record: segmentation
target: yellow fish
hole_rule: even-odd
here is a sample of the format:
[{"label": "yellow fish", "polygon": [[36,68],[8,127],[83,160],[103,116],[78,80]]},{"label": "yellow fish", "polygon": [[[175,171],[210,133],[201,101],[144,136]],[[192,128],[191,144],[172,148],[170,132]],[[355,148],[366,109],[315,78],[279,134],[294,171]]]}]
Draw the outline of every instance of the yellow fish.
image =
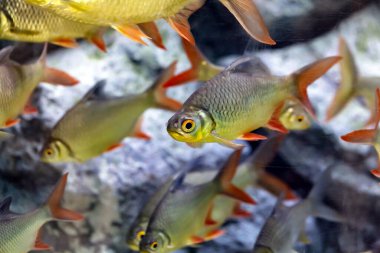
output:
[{"label": "yellow fish", "polygon": [[92,89],[72,108],[61,118],[51,131],[50,136],[45,145],[42,152],[42,160],[48,162],[62,162],[71,161],[84,162],[105,152],[110,151],[120,146],[120,142],[127,136],[134,136],[146,139],[150,138],[141,131],[142,115],[148,108],[155,107],[173,110],[180,108],[181,104],[165,95],[165,90],[162,86],[173,74],[176,63],[172,63],[167,69],[166,68],[151,88],[139,95],[114,98],[98,98],[96,93],[100,93],[106,82],[100,82]]},{"label": "yellow fish", "polygon": [[51,250],[50,246],[44,243],[41,239],[41,226],[50,221],[56,220],[63,221],[78,221],[83,220],[83,216],[78,213],[62,208],[60,203],[63,196],[67,180],[68,174],[65,174],[58,183],[55,189],[44,206],[40,208],[25,214],[20,214],[10,211],[11,198],[7,198],[0,203],[0,253],[25,253],[34,250]]},{"label": "yellow fish", "polygon": [[54,84],[60,84],[66,86],[71,86],[77,84],[77,80],[64,72],[52,68],[46,67],[46,61],[47,45],[46,43],[43,52],[39,60],[32,64],[22,65],[11,60],[10,56],[14,48],[10,47],[5,48],[0,51],[0,126],[2,127],[6,126],[9,127],[19,122],[17,118],[23,111],[27,113],[33,112],[33,108],[27,105],[29,99],[37,85],[41,82],[46,82]]},{"label": "yellow fish", "polygon": [[311,127],[312,123],[312,121],[311,117],[305,108],[299,102],[291,100],[289,100],[284,103],[284,105],[281,110],[279,118],[280,123],[287,129],[290,130],[305,130]]},{"label": "yellow fish", "polygon": [[339,43],[339,53],[343,58],[340,64],[341,83],[327,111],[327,116],[326,120],[330,120],[342,111],[343,108],[353,99],[359,97],[363,97],[365,101],[366,105],[371,111],[371,116],[367,124],[369,125],[375,122],[376,111],[376,107],[374,106],[376,102],[376,89],[380,87],[380,76],[370,76],[368,77],[360,76],[357,66],[353,57],[352,53],[348,47],[346,42],[342,36]]},{"label": "yellow fish", "polygon": [[299,100],[312,113],[312,107],[307,95],[307,87],[332,67],[335,63],[339,61],[341,57],[329,57],[317,61],[303,68],[288,76],[274,76],[259,72],[251,74],[239,71],[240,60],[207,82],[190,96],[179,111],[168,121],[167,128],[168,133],[176,140],[195,146],[204,143],[215,142],[233,148],[241,148],[242,146],[233,142],[234,139],[253,140],[261,140],[267,137],[249,132],[265,126],[283,132],[287,131],[278,120],[278,112],[287,100],[292,99]]},{"label": "yellow fish", "polygon": [[[166,19],[173,28],[183,37],[195,45],[194,39],[191,33],[188,21],[189,16],[204,5],[205,0],[126,0],[122,1],[118,0],[24,0],[28,3],[40,6],[68,19],[98,25],[110,26],[128,37],[141,42],[146,35],[136,26],[142,23],[153,22],[158,19]],[[272,45],[276,43],[271,38],[263,20],[257,8],[251,0],[219,0],[236,18],[249,35],[261,42]]]},{"label": "yellow fish", "polygon": [[105,51],[106,47],[104,42],[101,37],[101,28],[98,26],[71,21],[61,17],[41,8],[28,4],[23,0],[4,0],[0,2],[0,18],[1,22],[0,27],[0,39],[30,42],[50,42],[61,46],[70,47],[74,47],[77,45],[74,39],[86,38],[97,46],[100,50]]}]

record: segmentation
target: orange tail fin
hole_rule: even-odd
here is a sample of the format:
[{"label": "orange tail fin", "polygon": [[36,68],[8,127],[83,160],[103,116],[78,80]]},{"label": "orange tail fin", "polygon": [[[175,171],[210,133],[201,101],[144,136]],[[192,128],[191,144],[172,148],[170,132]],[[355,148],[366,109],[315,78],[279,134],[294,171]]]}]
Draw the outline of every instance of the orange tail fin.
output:
[{"label": "orange tail fin", "polygon": [[333,57],[328,57],[317,61],[304,67],[293,74],[296,84],[298,88],[298,95],[300,99],[303,104],[309,111],[314,116],[314,111],[308,97],[307,92],[307,87],[323,75],[334,65],[342,58],[338,56]]},{"label": "orange tail fin", "polygon": [[253,204],[257,203],[249,196],[249,195],[237,187],[232,184],[231,181],[233,178],[236,172],[239,163],[241,152],[241,150],[237,150],[232,154],[227,162],[221,171],[214,180],[216,182],[220,185],[221,189],[221,194],[223,194],[231,197],[246,203]]},{"label": "orange tail fin", "polygon": [[170,110],[175,111],[179,110],[182,106],[183,105],[179,102],[173,99],[169,98],[166,94],[166,90],[163,86],[174,74],[177,62],[175,61],[165,69],[157,79],[153,86],[146,92],[153,92],[154,96],[157,106],[166,109]]},{"label": "orange tail fin", "polygon": [[61,202],[64,192],[67,181],[68,173],[66,173],[60,180],[56,186],[55,190],[53,192],[50,196],[48,200],[47,205],[49,208],[51,212],[51,214],[54,219],[70,221],[79,221],[84,219],[84,217],[80,214],[76,212],[65,209],[61,207]]},{"label": "orange tail fin", "polygon": [[142,23],[138,25],[138,26],[142,32],[146,34],[152,41],[156,46],[164,50],[166,50],[166,48],[164,44],[160,33],[155,23],[153,22],[149,22],[147,23]]},{"label": "orange tail fin", "polygon": [[263,43],[271,45],[275,45],[276,43],[270,36],[268,30],[262,17],[260,13],[255,5],[252,0],[219,0],[235,17],[248,34],[257,40]]}]

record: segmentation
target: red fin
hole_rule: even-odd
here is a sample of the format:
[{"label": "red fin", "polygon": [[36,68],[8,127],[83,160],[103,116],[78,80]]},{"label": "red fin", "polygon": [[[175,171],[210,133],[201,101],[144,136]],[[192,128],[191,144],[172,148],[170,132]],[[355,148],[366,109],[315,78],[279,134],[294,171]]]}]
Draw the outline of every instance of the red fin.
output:
[{"label": "red fin", "polygon": [[107,148],[106,152],[110,152],[115,150],[123,146],[123,144],[119,143],[117,144],[111,145],[111,146]]},{"label": "red fin", "polygon": [[38,113],[38,109],[33,106],[34,105],[28,104],[24,107],[23,113],[26,114],[33,114]]},{"label": "red fin", "polygon": [[248,34],[257,40],[261,42],[266,44],[275,45],[276,43],[270,36],[268,30],[262,17],[260,13],[255,5],[252,0],[219,0],[235,17]]},{"label": "red fin", "polygon": [[45,66],[44,72],[44,76],[42,81],[45,82],[52,84],[58,85],[69,86],[73,86],[79,83],[79,81],[75,78],[71,76],[65,72],[57,69],[46,67]]},{"label": "red fin", "polygon": [[5,126],[6,127],[11,127],[19,123],[20,121],[20,119],[10,119],[6,121]]},{"label": "red fin", "polygon": [[377,132],[375,129],[366,129],[364,130],[360,130],[354,131],[341,137],[341,139],[347,142],[358,143],[372,144],[374,140]]},{"label": "red fin", "polygon": [[95,35],[90,38],[89,37],[89,41],[93,44],[100,50],[105,53],[107,52],[107,48],[105,43],[101,34],[97,34]]},{"label": "red fin", "polygon": [[42,250],[52,250],[52,248],[47,244],[42,241],[41,236],[41,229],[40,229],[37,234],[36,241],[35,239],[35,244],[33,250],[39,251]]},{"label": "red fin", "polygon": [[342,58],[338,56],[333,57],[328,57],[317,61],[304,67],[293,74],[296,84],[298,88],[298,95],[301,101],[311,114],[315,117],[314,111],[307,94],[307,90],[308,86],[323,75],[334,65]]},{"label": "red fin", "polygon": [[371,173],[375,176],[379,178],[380,178],[380,168],[376,168],[376,169],[371,170]]},{"label": "red fin", "polygon": [[290,187],[278,178],[268,173],[264,172],[263,172],[259,174],[258,183],[259,185],[271,193],[277,196],[279,196],[284,193],[286,193],[285,194],[284,198],[288,200],[293,200],[298,199],[297,197],[292,191]]},{"label": "red fin", "polygon": [[232,184],[231,181],[233,178],[236,172],[239,162],[241,153],[241,149],[236,151],[229,157],[229,158],[227,162],[223,168],[218,174],[216,178],[214,180],[218,182],[221,188],[221,193],[246,203],[253,204],[257,203],[245,192]]},{"label": "red fin", "polygon": [[206,235],[206,240],[209,241],[209,240],[213,240],[225,234],[225,231],[220,229],[215,229],[217,230],[214,230],[210,232]]},{"label": "red fin", "polygon": [[155,83],[153,85],[150,90],[153,90],[155,99],[158,106],[162,108],[170,110],[175,111],[179,110],[182,106],[183,105],[179,102],[173,99],[169,98],[166,94],[166,90],[163,86],[174,74],[174,73],[176,66],[176,62],[174,62],[166,68],[157,79]]},{"label": "red fin", "polygon": [[62,208],[61,205],[61,201],[63,197],[64,192],[67,181],[68,173],[67,173],[62,176],[62,177],[56,186],[55,190],[53,192],[50,196],[48,200],[47,204],[50,210],[52,217],[53,218],[58,220],[77,221],[83,220],[84,218],[82,215],[76,212]]},{"label": "red fin", "polygon": [[176,15],[175,17],[172,17],[168,19],[168,21],[171,27],[182,37],[188,41],[193,45],[195,45],[195,41],[190,29],[190,25],[187,19],[188,17],[180,15]]},{"label": "red fin", "polygon": [[152,42],[158,47],[164,50],[166,50],[165,46],[163,43],[163,41],[160,33],[155,23],[153,22],[147,22],[149,23],[144,23],[138,24],[138,26],[147,36],[151,38]]},{"label": "red fin", "polygon": [[277,117],[277,119],[275,118],[270,118],[272,119],[268,122],[267,126],[269,129],[277,131],[282,133],[285,134],[289,133],[288,129],[285,128],[279,120]]},{"label": "red fin", "polygon": [[188,70],[183,72],[177,75],[172,78],[162,86],[165,88],[174,87],[179,85],[185,83],[197,80],[198,76],[198,72],[194,69],[190,69]]},{"label": "red fin", "polygon": [[262,140],[266,140],[267,138],[266,136],[258,135],[260,134],[251,133],[247,133],[242,136],[238,138],[239,140],[254,141]]},{"label": "red fin", "polygon": [[212,219],[212,215],[213,205],[211,205],[208,210],[207,216],[206,217],[205,224],[209,226],[216,225],[217,223],[216,221]]},{"label": "red fin", "polygon": [[202,237],[198,236],[191,236],[190,241],[192,242],[190,243],[197,244],[205,242],[205,241]]},{"label": "red fin", "polygon": [[247,218],[252,216],[252,213],[249,212],[241,208],[241,204],[239,202],[235,204],[233,211],[233,215],[236,217],[243,218]]},{"label": "red fin", "polygon": [[144,45],[148,45],[147,44],[143,39],[144,38],[149,38],[146,34],[141,31],[139,27],[135,26],[127,25],[113,25],[112,27],[119,32],[133,41]]},{"label": "red fin", "polygon": [[56,39],[58,40],[51,41],[51,43],[56,45],[68,48],[74,48],[78,47],[78,45],[75,39]]},{"label": "red fin", "polygon": [[143,116],[140,116],[140,117],[136,123],[134,129],[133,136],[139,138],[147,140],[149,140],[152,138],[149,135],[145,134],[142,130]]}]

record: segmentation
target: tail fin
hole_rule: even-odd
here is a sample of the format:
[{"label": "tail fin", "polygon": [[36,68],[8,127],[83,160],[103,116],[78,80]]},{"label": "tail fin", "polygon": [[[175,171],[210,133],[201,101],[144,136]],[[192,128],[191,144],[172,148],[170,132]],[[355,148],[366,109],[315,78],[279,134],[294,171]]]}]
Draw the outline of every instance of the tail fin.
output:
[{"label": "tail fin", "polygon": [[147,90],[147,92],[153,92],[154,98],[156,103],[158,107],[170,110],[175,111],[179,110],[182,106],[183,105],[179,102],[173,99],[169,98],[166,94],[166,90],[163,86],[174,74],[177,62],[175,61],[165,69],[157,79],[150,89]]},{"label": "tail fin", "polygon": [[341,136],[341,139],[347,142],[357,143],[368,144],[373,144],[375,140],[379,126],[380,116],[380,90],[378,87],[376,90],[376,103],[375,107],[376,112],[375,119],[375,128],[373,129],[369,129],[357,130],[343,136]]},{"label": "tail fin", "polygon": [[67,180],[68,174],[67,172],[60,180],[56,186],[55,190],[53,192],[49,198],[47,204],[50,210],[51,214],[54,219],[70,221],[79,221],[84,219],[84,217],[80,214],[73,211],[68,210],[61,207],[61,202],[64,192]]},{"label": "tail fin", "polygon": [[308,111],[313,115],[314,115],[313,109],[308,97],[307,92],[307,87],[323,75],[334,65],[342,58],[338,56],[328,57],[317,61],[304,67],[293,74],[294,79],[296,84],[298,88],[298,96],[301,101]]},{"label": "tail fin", "polygon": [[276,43],[270,36],[268,30],[262,17],[260,13],[255,5],[252,0],[219,0],[235,17],[248,34],[257,40],[263,43],[271,45],[275,45]]},{"label": "tail fin", "polygon": [[343,58],[340,63],[340,67],[341,83],[327,111],[326,122],[330,120],[341,111],[354,95],[355,86],[358,80],[358,71],[353,58],[352,54],[349,49],[343,37],[340,37],[339,46],[339,53]]},{"label": "tail fin", "polygon": [[164,44],[160,33],[155,23],[153,22],[147,22],[149,23],[144,23],[138,24],[138,26],[142,32],[146,34],[156,46],[164,50],[166,50],[166,48]]},{"label": "tail fin", "polygon": [[214,180],[220,187],[221,194],[223,194],[244,202],[252,204],[253,204],[257,203],[246,193],[232,184],[231,181],[233,178],[236,172],[239,163],[241,152],[241,150],[236,150],[230,157],[225,165],[219,173]]}]

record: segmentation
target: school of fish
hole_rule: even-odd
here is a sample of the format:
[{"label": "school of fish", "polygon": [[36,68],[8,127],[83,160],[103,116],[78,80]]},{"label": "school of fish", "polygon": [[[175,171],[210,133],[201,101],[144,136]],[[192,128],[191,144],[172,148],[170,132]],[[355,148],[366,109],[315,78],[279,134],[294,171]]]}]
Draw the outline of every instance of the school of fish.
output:
[{"label": "school of fish", "polygon": [[[340,70],[340,84],[326,114],[327,122],[342,113],[352,99],[362,97],[371,114],[367,124],[374,127],[354,131],[341,136],[342,141],[372,145],[380,158],[380,76],[362,76],[345,39],[340,36],[337,54],[305,63],[286,76],[273,75],[260,58],[243,55],[226,67],[211,63],[196,45],[188,18],[205,4],[205,0],[5,0],[0,3],[0,39],[45,44],[38,60],[25,64],[12,61],[13,45],[0,50],[0,124],[2,128],[9,128],[19,124],[21,115],[39,113],[32,103],[32,96],[40,82],[69,87],[79,84],[78,80],[67,73],[47,66],[48,43],[70,48],[78,46],[77,40],[86,39],[106,54],[107,48],[102,36],[110,27],[135,42],[146,45],[148,40],[163,51],[167,49],[156,22],[163,18],[179,35],[191,68],[176,74],[177,61],[167,64],[149,88],[139,94],[115,97],[105,94],[106,79],[99,81],[56,122],[47,135],[40,151],[40,160],[50,164],[71,162],[80,164],[122,147],[124,138],[139,138],[143,141],[154,141],[155,137],[143,132],[144,112],[150,108],[162,109],[173,113],[166,125],[168,137],[188,145],[188,149],[197,148],[214,143],[230,148],[231,153],[222,166],[202,171],[183,170],[165,179],[158,188],[145,202],[126,235],[125,242],[131,250],[147,253],[167,253],[189,246],[196,246],[225,235],[225,224],[229,219],[240,218],[250,219],[253,215],[244,205],[260,205],[246,190],[259,187],[277,197],[277,202],[260,230],[252,251],[256,253],[294,253],[296,243],[311,243],[305,232],[306,219],[316,217],[360,228],[366,226],[378,234],[380,187],[377,180],[380,176],[380,165],[371,171],[373,175],[339,165],[324,170],[305,199],[301,199],[288,184],[266,170],[276,155],[287,134],[292,131],[304,131],[319,123],[306,89],[336,65]],[[0,253],[24,253],[34,250],[51,250],[54,246],[43,243],[41,226],[50,221],[78,222],[87,219],[82,214],[63,208],[61,204],[68,178],[67,172],[59,180],[48,199],[40,207],[25,213],[12,212],[12,197],[5,197],[0,203]],[[262,16],[252,0],[218,0],[228,10],[251,38],[268,45],[275,45]],[[167,90],[190,82],[202,83],[183,104],[167,95]],[[262,141],[251,155],[244,159],[245,141]],[[5,143],[16,136],[5,131],[0,131],[0,141]],[[252,132],[265,127],[266,135]],[[359,200],[345,203],[342,198]],[[336,196],[335,191],[342,191],[343,197]],[[359,208],[363,213],[348,212]],[[298,202],[289,206],[288,202]]]}]

